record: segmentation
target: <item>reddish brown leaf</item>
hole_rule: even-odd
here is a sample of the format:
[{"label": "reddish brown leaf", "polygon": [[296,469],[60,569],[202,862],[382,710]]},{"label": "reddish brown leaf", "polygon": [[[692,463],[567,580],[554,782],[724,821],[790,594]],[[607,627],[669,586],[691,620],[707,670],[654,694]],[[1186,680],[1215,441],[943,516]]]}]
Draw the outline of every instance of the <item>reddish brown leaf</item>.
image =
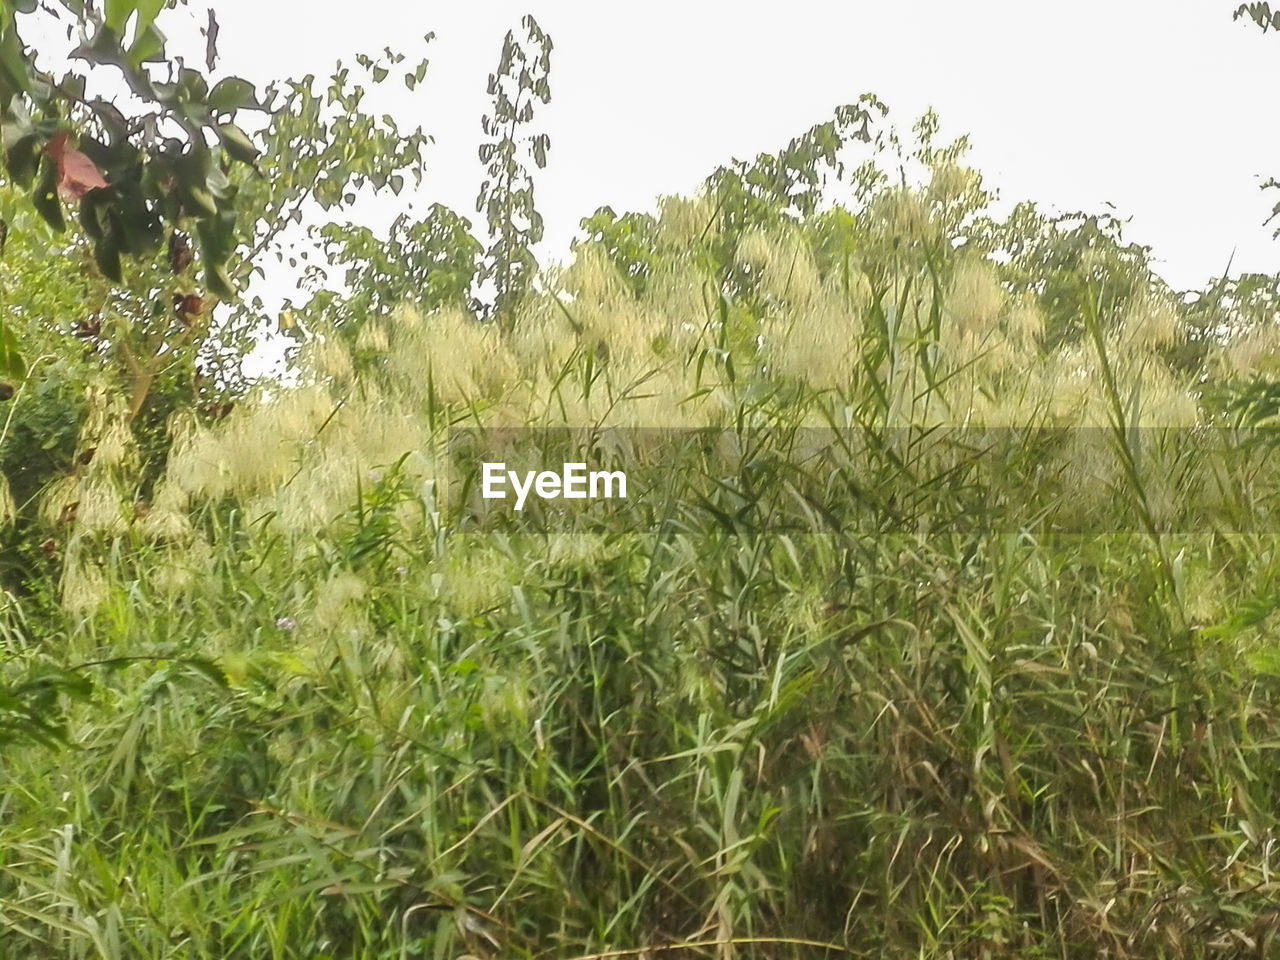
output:
[{"label": "reddish brown leaf", "polygon": [[169,257],[171,269],[174,274],[181,274],[191,264],[193,257],[188,238],[175,230],[170,236],[169,249]]},{"label": "reddish brown leaf", "polygon": [[45,150],[59,164],[59,176],[58,191],[65,199],[72,200],[81,198],[91,190],[110,186],[96,166],[87,156],[80,152],[66,147],[67,136],[66,132],[57,132],[47,145]]}]

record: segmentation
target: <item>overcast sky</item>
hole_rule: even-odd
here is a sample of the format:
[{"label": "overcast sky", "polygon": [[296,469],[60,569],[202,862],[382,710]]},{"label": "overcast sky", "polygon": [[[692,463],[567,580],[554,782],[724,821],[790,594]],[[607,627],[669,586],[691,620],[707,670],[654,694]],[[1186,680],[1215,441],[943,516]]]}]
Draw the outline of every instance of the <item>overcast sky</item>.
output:
[{"label": "overcast sky", "polygon": [[[689,193],[718,164],[776,149],[866,91],[877,94],[903,133],[928,106],[937,109],[947,138],[966,132],[972,139],[971,161],[1001,195],[1001,208],[1025,198],[1055,210],[1101,209],[1107,201],[1131,221],[1125,237],[1152,246],[1161,272],[1175,287],[1198,288],[1235,254],[1232,272],[1280,270],[1280,244],[1262,224],[1280,193],[1259,191],[1261,180],[1280,173],[1280,36],[1231,18],[1236,0],[1079,0],[1067,6],[1008,0],[928,0],[741,2],[652,0],[646,4],[494,0],[413,5],[402,0],[312,0],[218,0],[220,73],[235,72],[259,82],[311,73],[327,78],[338,58],[393,46],[414,61],[425,51],[432,61],[425,84],[412,94],[395,82],[374,106],[390,108],[404,126],[422,125],[434,138],[423,201],[442,201],[477,222],[473,204],[483,172],[476,157],[487,75],[495,68],[505,33],[530,11],[553,39],[551,100],[537,119],[552,141],[549,166],[536,177],[536,197],[548,227],[542,261],[565,256],[580,219],[606,203],[618,210],[651,209],[660,193]],[[428,47],[420,38],[430,30],[438,36]],[[176,53],[181,31],[170,30]],[[389,220],[384,207],[371,222]]]},{"label": "overcast sky", "polygon": [[222,67],[259,79],[312,72],[326,77],[337,57],[391,46],[416,53],[422,33],[435,31],[427,82],[415,95],[400,88],[393,107],[404,123],[421,123],[434,137],[426,196],[472,216],[481,171],[476,155],[487,75],[495,67],[505,32],[530,11],[553,39],[552,101],[539,116],[553,143],[548,167],[534,181],[548,229],[543,258],[565,254],[581,218],[603,203],[618,209],[649,209],[659,194],[692,191],[707,173],[730,158],[771,151],[864,92],[876,92],[904,132],[927,106],[938,110],[945,135],[970,134],[971,159],[1006,202],[1029,198],[1059,210],[1100,209],[1106,201],[1131,218],[1126,237],[1153,246],[1161,271],[1176,287],[1196,287],[1223,270],[1235,249],[1234,271],[1280,271],[1280,244],[1262,224],[1279,195],[1260,192],[1261,180],[1280,173],[1280,36],[1232,19],[1235,0],[1079,0],[1069,5],[1030,4],[1013,0],[753,3],[657,0],[642,5],[574,2],[405,3],[401,0],[298,4],[281,0],[220,0]]}]

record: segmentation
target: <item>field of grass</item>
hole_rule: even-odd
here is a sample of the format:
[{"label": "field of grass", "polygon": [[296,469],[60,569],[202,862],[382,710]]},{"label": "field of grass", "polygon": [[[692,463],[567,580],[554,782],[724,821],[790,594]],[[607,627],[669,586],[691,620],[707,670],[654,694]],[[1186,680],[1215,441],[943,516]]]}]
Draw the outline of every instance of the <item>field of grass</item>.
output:
[{"label": "field of grass", "polygon": [[[1036,304],[1009,294],[982,259],[873,277],[820,269],[802,236],[756,232],[738,243],[738,266],[756,283],[753,307],[724,296],[691,258],[671,257],[637,290],[592,246],[522,309],[510,335],[447,310],[369,318],[356,338],[316,335],[295,384],[264,389],[214,425],[178,418],[165,472],[144,511],[122,492],[135,455],[123,431],[43,501],[51,523],[77,503],[60,581],[3,601],[0,634],[12,669],[49,651],[95,680],[91,698],[67,701],[69,746],[16,739],[0,753],[0,958],[395,960],[399,958],[1273,957],[1280,879],[1273,875],[1280,783],[1280,649],[1267,619],[1280,601],[1279,479],[1266,430],[1229,427],[1165,358],[1183,333],[1160,302],[1134,300],[1117,316],[1085,304],[1080,338],[1046,347]],[[633,501],[615,512],[476,513],[465,437],[506,430],[520,457],[558,467],[562,427],[573,428],[590,455],[629,470]],[[670,202],[659,224],[672,250],[686,249],[707,217],[696,201]],[[929,229],[900,209],[883,214],[902,236]],[[124,415],[105,391],[95,413],[107,427]]]}]

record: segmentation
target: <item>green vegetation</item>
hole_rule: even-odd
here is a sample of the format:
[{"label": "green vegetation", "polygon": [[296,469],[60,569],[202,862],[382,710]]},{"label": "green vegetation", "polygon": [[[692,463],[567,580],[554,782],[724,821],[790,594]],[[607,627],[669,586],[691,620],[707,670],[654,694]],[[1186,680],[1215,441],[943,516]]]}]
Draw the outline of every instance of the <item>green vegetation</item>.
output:
[{"label": "green vegetation", "polygon": [[[532,189],[515,153],[521,108],[494,109],[508,199],[491,195],[489,253],[452,210],[397,222],[387,242],[345,223],[314,226],[328,256],[348,270],[345,291],[321,291],[289,323],[300,343],[291,384],[246,384],[235,372],[249,329],[219,343],[228,371],[215,396],[166,369],[135,406],[141,288],[132,299],[76,249],[44,233],[13,182],[0,183],[6,321],[19,331],[30,370],[0,406],[0,584],[0,956],[32,958],[783,957],[1272,957],[1280,924],[1273,862],[1280,780],[1280,653],[1271,619],[1280,602],[1273,422],[1280,407],[1277,277],[1222,278],[1190,297],[1168,289],[1114,220],[1087,213],[1049,218],[1028,202],[999,219],[961,141],[942,143],[932,113],[901,136],[869,95],[770,154],[715,170],[696,196],[665,198],[656,214],[595,212],[570,262],[531,281]],[[510,514],[473,515],[460,433],[515,428],[528,456],[559,466],[556,427],[575,427],[630,473],[635,509],[518,524]],[[303,83],[260,136],[298,143],[330,107],[361,117],[338,76],[326,105]],[[273,210],[295,209],[326,160],[260,186]],[[542,92],[550,42],[528,21],[533,55],[508,40],[499,74],[540,57]],[[178,326],[146,342],[158,358]],[[82,329],[92,300],[103,324]]]}]

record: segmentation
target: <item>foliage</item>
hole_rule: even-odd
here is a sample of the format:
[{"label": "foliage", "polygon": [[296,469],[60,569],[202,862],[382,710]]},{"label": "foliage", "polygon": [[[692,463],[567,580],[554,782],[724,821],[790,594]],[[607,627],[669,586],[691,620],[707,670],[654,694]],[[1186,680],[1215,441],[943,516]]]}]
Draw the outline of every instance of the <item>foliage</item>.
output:
[{"label": "foliage", "polygon": [[[996,221],[981,179],[928,113],[903,143],[873,97],[847,109],[778,152],[720,168],[694,197],[667,197],[652,215],[598,209],[568,264],[510,295],[499,323],[476,324],[468,297],[479,250],[465,220],[442,208],[395,223],[385,250],[367,229],[333,222],[314,231],[349,289],[302,311],[337,327],[300,340],[296,384],[248,392],[218,418],[175,405],[163,456],[138,453],[137,418],[100,365],[139,327],[143,300],[28,243],[4,256],[7,303],[56,377],[25,380],[3,430],[26,448],[49,430],[66,474],[48,484],[18,471],[14,489],[48,488],[13,541],[37,558],[27,590],[0,596],[0,739],[5,739],[0,855],[0,945],[23,956],[298,958],[650,956],[1185,957],[1269,954],[1277,930],[1271,857],[1280,719],[1280,657],[1272,624],[1280,593],[1273,506],[1280,487],[1266,425],[1280,401],[1260,374],[1280,363],[1272,277],[1222,278],[1192,298],[1174,298],[1109,216],[1046,217],[1031,203]],[[272,172],[236,276],[248,276],[311,196],[335,210],[360,181],[397,190],[421,143],[362,116],[360,95],[340,70],[326,99],[307,79],[267,127],[262,169],[300,142],[298,163]],[[590,458],[626,465],[636,497],[612,510],[480,510],[467,437],[543,465],[565,460],[564,437],[585,437]],[[134,324],[76,339],[92,297]],[[340,132],[379,141],[385,164],[321,141]],[[377,84],[398,60],[361,63]],[[264,186],[241,170],[241,197]]]},{"label": "foliage", "polygon": [[488,314],[508,330],[513,322],[515,305],[529,288],[538,267],[531,249],[543,236],[543,221],[535,206],[533,184],[527,161],[540,169],[545,167],[550,141],[545,133],[523,134],[534,118],[534,102],[546,104],[550,101],[549,71],[552,41],[528,14],[521,22],[528,36],[522,44],[511,30],[507,33],[497,71],[489,76],[488,93],[494,97],[492,114],[482,118],[482,130],[489,139],[479,147],[479,158],[487,167],[487,179],[482,183],[476,205],[477,212],[484,212],[492,239],[479,278],[481,282],[492,281],[495,286],[494,299]]},{"label": "foliage", "polygon": [[1149,248],[1122,241],[1122,222],[1112,215],[1075,212],[1045,217],[1031,203],[1018,204],[1003,224],[993,226],[988,244],[1009,257],[1009,262],[1000,272],[1013,291],[1033,294],[1046,314],[1045,342],[1050,347],[1079,340],[1084,334],[1085,299],[1090,288],[1102,296],[1100,312],[1107,316],[1120,316],[1128,306],[1151,294],[1169,293],[1167,286],[1153,273]]},{"label": "foliage", "polygon": [[[471,235],[470,222],[440,204],[433,204],[425,218],[417,221],[402,213],[393,223],[385,241],[367,227],[329,223],[317,230],[328,267],[346,267],[343,278],[347,293],[341,295],[325,289],[315,293],[300,313],[317,324],[328,323],[348,332],[355,331],[366,318],[382,315],[403,304],[425,312],[447,306],[471,308],[470,293],[475,281],[482,245]],[[322,270],[314,268],[317,281]]]},{"label": "foliage", "polygon": [[[91,244],[97,266],[109,281],[123,282],[121,256],[149,256],[171,240],[173,228],[190,229],[199,238],[207,288],[215,297],[230,298],[235,294],[225,266],[235,247],[237,188],[228,176],[228,163],[254,164],[260,152],[236,121],[240,111],[265,109],[249,81],[228,76],[211,87],[201,71],[184,65],[171,70],[168,81],[158,80],[150,67],[169,62],[165,39],[156,22],[163,3],[117,0],[100,11],[77,0],[60,0],[57,8],[43,8],[65,17],[85,38],[71,55],[99,73],[108,67],[118,71],[142,108],[132,120],[106,98],[86,98],[87,75],[71,71],[56,77],[37,68],[34,52],[24,45],[18,31],[18,14],[34,15],[36,2],[6,5],[0,15],[0,97],[7,177],[21,188],[34,187],[30,202],[55,232],[66,228],[62,200],[79,200],[79,221]],[[211,37],[207,64],[212,72],[215,53]],[[68,128],[77,135],[76,149],[69,146]]]},{"label": "foliage", "polygon": [[1233,19],[1238,19],[1242,16],[1247,15],[1265,32],[1269,29],[1274,29],[1280,31],[1280,10],[1273,11],[1269,3],[1263,2],[1242,3],[1233,14]]}]

